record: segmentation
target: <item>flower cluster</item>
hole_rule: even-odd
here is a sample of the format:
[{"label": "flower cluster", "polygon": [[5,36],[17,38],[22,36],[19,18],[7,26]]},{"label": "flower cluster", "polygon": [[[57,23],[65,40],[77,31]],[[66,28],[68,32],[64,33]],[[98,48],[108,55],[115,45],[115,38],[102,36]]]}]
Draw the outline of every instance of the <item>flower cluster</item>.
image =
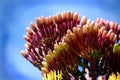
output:
[{"label": "flower cluster", "polygon": [[42,16],[41,18],[36,18],[36,25],[33,23],[30,24],[30,25],[32,29],[31,30],[28,26],[26,29],[27,32],[25,36],[24,37],[25,41],[26,39],[25,49],[26,47],[25,51],[21,51],[22,55],[27,59],[34,65],[40,69],[41,71],[41,65],[42,67],[41,63],[44,59],[44,56],[48,54],[48,51],[53,51],[54,47],[54,44],[59,42],[63,40],[61,39],[66,33],[68,29],[72,30],[73,27],[79,24],[80,17],[78,13],[66,12],[63,13],[62,14],[58,13],[57,15],[48,17],[46,18]]},{"label": "flower cluster", "polygon": [[[33,23],[30,25],[32,29],[31,30],[28,26],[26,29],[27,33],[24,37],[26,41],[25,47],[25,51],[21,51],[22,55],[34,65],[41,71],[42,71],[43,75],[46,75],[44,79],[46,80],[55,80],[50,77],[50,79],[46,77],[55,73],[57,74],[57,73],[53,71],[61,71],[63,72],[59,74],[62,75],[62,79],[59,80],[78,80],[80,79],[85,80],[85,73],[86,75],[85,69],[87,68],[89,71],[89,76],[91,76],[93,80],[96,80],[99,75],[106,75],[106,80],[112,72],[117,73],[115,72],[120,72],[120,62],[119,64],[120,56],[120,25],[119,25],[115,22],[109,21],[105,21],[107,20],[97,18],[96,21],[92,21],[84,16],[83,16],[81,20],[80,21],[80,16],[78,13],[66,12],[62,12],[64,13],[59,13],[54,16],[46,17],[36,18],[36,25]],[[79,66],[83,68],[83,71],[79,70]]]}]

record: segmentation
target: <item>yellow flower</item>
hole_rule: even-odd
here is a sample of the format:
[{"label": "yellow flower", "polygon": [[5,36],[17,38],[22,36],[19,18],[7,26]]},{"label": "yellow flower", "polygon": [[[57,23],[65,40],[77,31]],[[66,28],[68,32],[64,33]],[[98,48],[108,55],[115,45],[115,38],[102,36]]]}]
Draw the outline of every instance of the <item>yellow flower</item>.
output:
[{"label": "yellow flower", "polygon": [[62,76],[62,70],[58,71],[60,70],[56,71],[55,70],[53,71],[51,70],[50,72],[46,74],[46,73],[42,75],[44,76],[43,80],[62,80],[63,79]]},{"label": "yellow flower", "polygon": [[120,73],[118,72],[117,71],[117,75],[113,73],[109,76],[108,80],[120,80]]}]

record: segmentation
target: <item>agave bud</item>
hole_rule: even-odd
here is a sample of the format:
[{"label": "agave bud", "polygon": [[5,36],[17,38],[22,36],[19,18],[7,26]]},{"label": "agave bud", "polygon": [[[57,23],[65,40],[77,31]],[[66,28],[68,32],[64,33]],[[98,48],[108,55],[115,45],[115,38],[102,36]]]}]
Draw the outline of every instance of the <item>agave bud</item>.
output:
[{"label": "agave bud", "polygon": [[82,25],[85,25],[87,21],[86,16],[83,16],[81,22]]},{"label": "agave bud", "polygon": [[115,54],[119,53],[120,49],[120,48],[118,44],[114,44],[113,51],[114,55]]}]

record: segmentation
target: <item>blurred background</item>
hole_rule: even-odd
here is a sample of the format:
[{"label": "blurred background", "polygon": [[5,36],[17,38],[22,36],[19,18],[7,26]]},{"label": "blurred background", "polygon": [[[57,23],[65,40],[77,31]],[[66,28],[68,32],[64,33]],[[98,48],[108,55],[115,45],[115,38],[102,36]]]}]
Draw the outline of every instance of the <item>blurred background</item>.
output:
[{"label": "blurred background", "polygon": [[107,20],[115,21],[120,24],[120,0],[77,0],[34,0],[0,0],[0,80],[42,80],[42,77],[41,72],[25,59],[21,56],[20,51],[24,49],[25,39],[24,41],[23,36],[26,32],[25,29],[29,25],[31,21],[35,22],[35,18],[37,17],[54,15],[59,12],[67,11],[78,12],[79,12],[81,16],[85,16],[84,15],[89,19],[95,20],[97,18],[103,18]]}]

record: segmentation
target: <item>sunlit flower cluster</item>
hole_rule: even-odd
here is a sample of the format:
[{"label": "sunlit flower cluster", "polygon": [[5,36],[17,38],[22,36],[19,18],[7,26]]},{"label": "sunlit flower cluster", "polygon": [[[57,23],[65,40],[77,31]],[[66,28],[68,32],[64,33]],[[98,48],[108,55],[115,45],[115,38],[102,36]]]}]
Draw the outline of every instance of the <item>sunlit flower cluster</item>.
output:
[{"label": "sunlit flower cluster", "polygon": [[[115,72],[120,72],[120,25],[119,25],[115,22],[97,18],[96,21],[91,21],[93,20],[87,19],[84,15],[80,20],[80,15],[76,12],[77,13],[67,12],[62,12],[64,13],[59,13],[54,16],[46,17],[36,18],[36,24],[32,23],[30,24],[31,28],[27,27],[26,30],[27,32],[24,38],[26,40],[25,49],[24,51],[21,51],[22,55],[41,71],[44,76],[44,80],[78,80],[82,79],[83,80],[88,79],[84,76],[87,74],[85,70],[86,69],[90,70],[89,71],[89,77],[92,77],[92,80],[96,80],[99,75],[106,75],[106,79],[112,80],[112,79],[115,75],[112,74],[109,78],[109,76],[112,72],[117,73]],[[55,76],[62,76],[58,79],[53,79],[54,77],[58,78]],[[120,78],[118,74],[115,80],[117,80],[117,78]],[[78,67],[82,67],[82,71],[78,69],[80,68]]]}]

